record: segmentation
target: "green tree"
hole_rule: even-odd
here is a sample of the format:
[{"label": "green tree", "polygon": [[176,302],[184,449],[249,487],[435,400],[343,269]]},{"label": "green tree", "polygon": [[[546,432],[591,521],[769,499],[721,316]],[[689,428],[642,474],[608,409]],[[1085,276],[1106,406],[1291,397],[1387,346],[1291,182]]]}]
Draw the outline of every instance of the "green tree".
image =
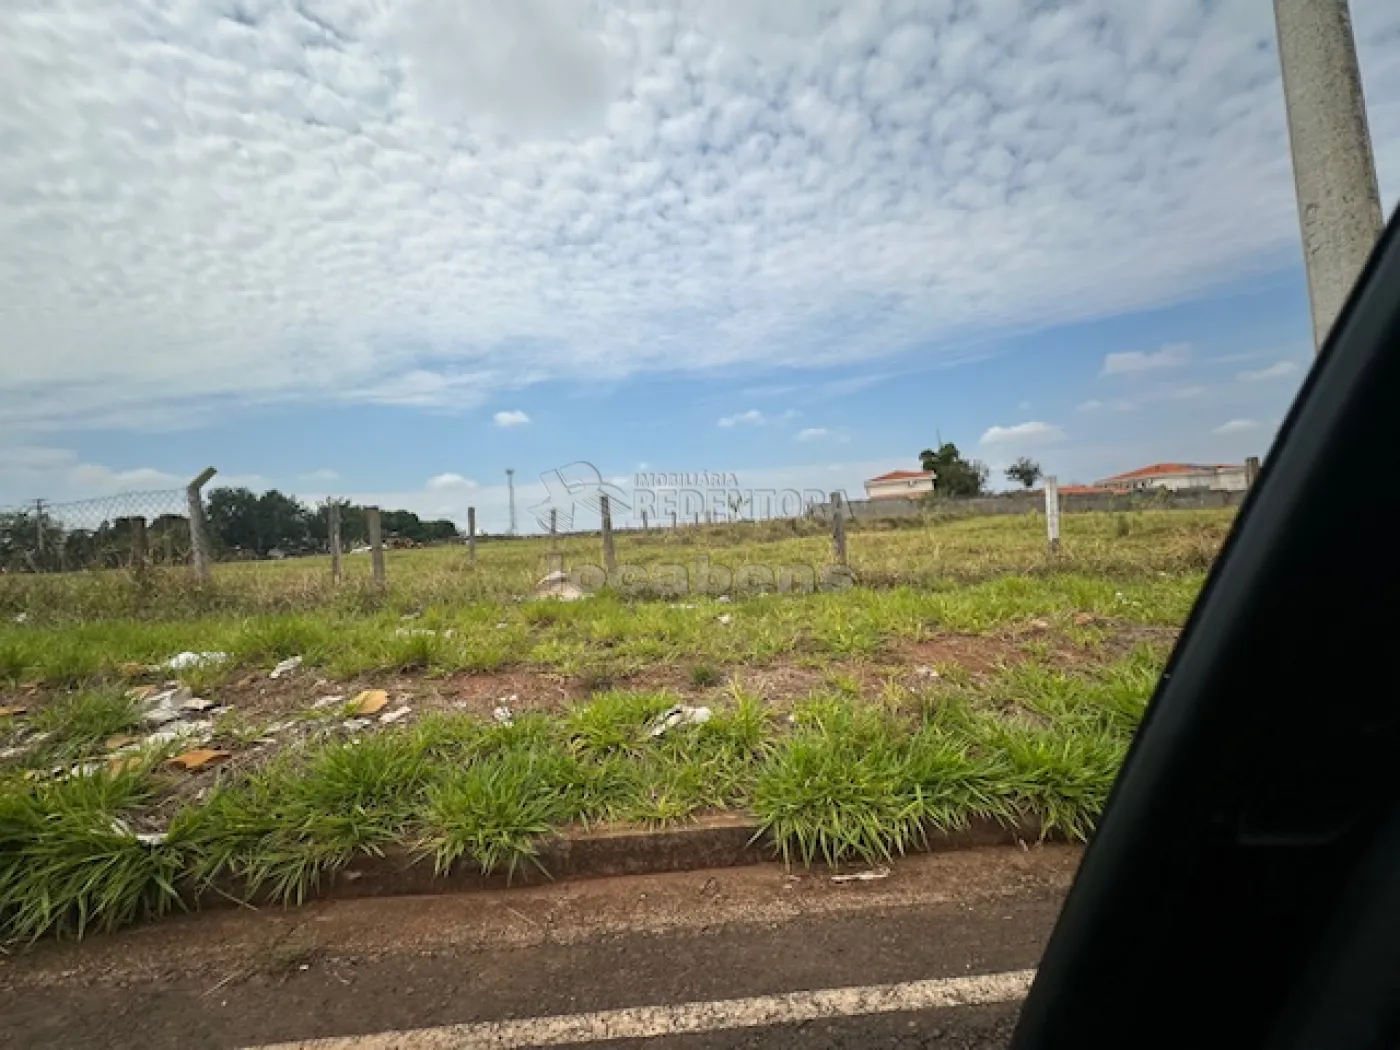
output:
[{"label": "green tree", "polygon": [[935,472],[935,491],[938,495],[953,497],[968,497],[981,495],[984,491],[990,470],[980,461],[965,459],[954,443],[948,442],[941,445],[937,451],[925,449],[918,455],[923,470]]},{"label": "green tree", "polygon": [[258,497],[246,488],[232,488],[222,487],[211,490],[207,497],[206,516],[212,536],[221,549],[226,551],[243,550],[258,553],[259,537],[258,514]]},{"label": "green tree", "polygon": [[1005,469],[1004,474],[1010,480],[1020,483],[1026,490],[1030,490],[1043,475],[1042,469],[1038,463],[1023,456],[1018,459],[1009,467]]},{"label": "green tree", "polygon": [[257,501],[258,544],[256,553],[263,555],[275,548],[288,553],[303,551],[308,548],[310,541],[309,519],[310,515],[304,505],[294,498],[274,489],[263,492]]}]

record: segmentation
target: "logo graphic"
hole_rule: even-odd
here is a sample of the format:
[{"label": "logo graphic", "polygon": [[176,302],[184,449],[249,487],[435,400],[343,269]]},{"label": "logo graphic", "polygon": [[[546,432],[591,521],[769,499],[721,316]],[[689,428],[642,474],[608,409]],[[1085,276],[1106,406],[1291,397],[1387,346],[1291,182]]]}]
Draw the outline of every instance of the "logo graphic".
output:
[{"label": "logo graphic", "polygon": [[575,509],[580,507],[601,514],[601,496],[606,495],[609,501],[610,513],[615,519],[630,508],[623,490],[617,486],[604,481],[600,472],[594,465],[585,461],[578,461],[542,473],[540,477],[547,493],[547,499],[528,509],[545,532],[550,530],[552,510],[555,518],[554,527],[559,532],[572,531]]}]

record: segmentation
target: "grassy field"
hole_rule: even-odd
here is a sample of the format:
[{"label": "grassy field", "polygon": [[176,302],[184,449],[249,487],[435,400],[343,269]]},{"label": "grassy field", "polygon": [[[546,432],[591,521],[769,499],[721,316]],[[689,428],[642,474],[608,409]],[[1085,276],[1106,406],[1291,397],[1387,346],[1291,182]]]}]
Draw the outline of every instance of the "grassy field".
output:
[{"label": "grassy field", "polygon": [[[647,586],[640,595],[603,591],[580,601],[529,600],[551,554],[543,539],[481,544],[475,565],[461,548],[389,552],[387,589],[372,587],[365,558],[347,557],[347,582],[332,587],[325,558],[219,566],[212,584],[199,588],[183,575],[1,576],[0,588],[0,938],[112,928],[178,906],[182,891],[207,884],[294,901],[357,854],[401,846],[449,866],[511,869],[530,861],[540,837],[575,822],[671,823],[723,808],[753,812],[792,863],[882,859],[918,843],[927,832],[985,818],[1082,838],[1089,835],[1169,647],[1232,520],[1228,512],[1160,511],[1065,517],[1061,552],[1046,552],[1040,518],[983,518],[850,533],[852,588],[806,593],[693,594]],[[818,577],[830,558],[827,538],[805,526],[767,523],[624,535],[617,559],[654,583],[661,565],[810,566]],[[147,695],[178,680],[214,707],[155,737],[142,714]],[[677,703],[709,709],[710,720],[652,735],[657,718]],[[566,568],[600,562],[597,538],[570,538],[559,544]],[[174,674],[159,666],[183,650],[225,655]],[[168,761],[197,745],[220,759],[191,772]],[[387,710],[361,718],[364,690],[383,690]],[[302,666],[274,680],[269,669],[295,655]]]}]

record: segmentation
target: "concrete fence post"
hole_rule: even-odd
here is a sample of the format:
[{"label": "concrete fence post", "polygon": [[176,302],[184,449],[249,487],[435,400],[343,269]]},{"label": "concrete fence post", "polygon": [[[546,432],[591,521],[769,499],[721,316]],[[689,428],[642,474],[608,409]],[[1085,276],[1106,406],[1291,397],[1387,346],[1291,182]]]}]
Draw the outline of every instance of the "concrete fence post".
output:
[{"label": "concrete fence post", "polygon": [[191,545],[191,559],[195,578],[201,582],[208,582],[211,577],[211,560],[207,524],[202,502],[202,488],[217,472],[216,468],[208,467],[190,482],[186,489]]},{"label": "concrete fence post", "polygon": [[678,528],[678,516],[677,512],[673,510],[671,513],[672,528],[674,529]]},{"label": "concrete fence post", "polygon": [[644,534],[649,532],[648,515],[647,510],[642,510],[641,515],[642,529]]},{"label": "concrete fence post", "polygon": [[476,507],[468,507],[468,540],[469,558],[472,562],[476,562]]},{"label": "concrete fence post", "polygon": [[602,543],[605,570],[610,576],[616,571],[616,562],[610,508],[610,500],[607,494],[600,494],[600,508]]},{"label": "concrete fence post", "polygon": [[327,511],[328,523],[328,539],[331,562],[331,572],[333,583],[338,584],[342,581],[342,564],[341,509],[339,503],[333,501],[329,503]]},{"label": "concrete fence post", "polygon": [[557,512],[557,508],[550,508],[549,520],[550,546],[551,551],[558,551]]},{"label": "concrete fence post", "polygon": [[1044,479],[1044,489],[1047,536],[1049,549],[1052,553],[1058,552],[1060,545],[1060,508],[1057,477],[1051,476]]},{"label": "concrete fence post", "polygon": [[843,566],[847,565],[847,544],[845,522],[842,499],[842,495],[839,491],[830,493],[832,548],[833,557],[838,564]]},{"label": "concrete fence post", "polygon": [[386,574],[382,530],[380,509],[376,507],[368,507],[364,509],[371,552],[373,578],[376,585],[383,586],[386,582]]},{"label": "concrete fence post", "polygon": [[1256,456],[1246,457],[1245,464],[1245,480],[1247,488],[1252,488],[1258,478],[1260,470],[1260,458]]}]

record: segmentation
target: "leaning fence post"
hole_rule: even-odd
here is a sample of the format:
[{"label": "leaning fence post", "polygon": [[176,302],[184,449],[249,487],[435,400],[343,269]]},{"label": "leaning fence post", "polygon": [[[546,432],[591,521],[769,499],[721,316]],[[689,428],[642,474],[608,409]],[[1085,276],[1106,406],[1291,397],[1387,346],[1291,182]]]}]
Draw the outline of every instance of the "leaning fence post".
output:
[{"label": "leaning fence post", "polygon": [[385,584],[386,578],[380,511],[378,507],[368,507],[364,510],[371,549],[372,571],[375,584],[381,586]]},{"label": "leaning fence post", "polygon": [[203,509],[201,489],[217,472],[216,468],[208,467],[195,478],[186,488],[191,545],[192,565],[196,579],[201,582],[209,582],[211,573],[210,566],[210,551],[207,530],[207,524]]},{"label": "leaning fence post", "polygon": [[468,540],[469,558],[474,563],[476,559],[476,507],[468,507]]},{"label": "leaning fence post", "polygon": [[130,519],[131,533],[131,566],[133,573],[139,577],[144,575],[148,565],[148,540],[146,519],[142,516],[137,516]]},{"label": "leaning fence post", "polygon": [[333,501],[328,504],[328,537],[331,561],[331,573],[333,582],[339,584],[342,580],[342,572],[341,559],[342,549],[340,504]]},{"label": "leaning fence post", "polygon": [[1052,476],[1044,478],[1044,488],[1047,535],[1049,548],[1052,553],[1058,552],[1060,545],[1060,510],[1057,478]]},{"label": "leaning fence post", "polygon": [[830,493],[832,540],[832,550],[834,558],[838,565],[847,566],[847,548],[845,522],[842,497],[840,491]]},{"label": "leaning fence post", "polygon": [[616,562],[613,538],[609,498],[607,494],[600,494],[600,509],[602,541],[605,571],[611,576],[616,571]]}]

